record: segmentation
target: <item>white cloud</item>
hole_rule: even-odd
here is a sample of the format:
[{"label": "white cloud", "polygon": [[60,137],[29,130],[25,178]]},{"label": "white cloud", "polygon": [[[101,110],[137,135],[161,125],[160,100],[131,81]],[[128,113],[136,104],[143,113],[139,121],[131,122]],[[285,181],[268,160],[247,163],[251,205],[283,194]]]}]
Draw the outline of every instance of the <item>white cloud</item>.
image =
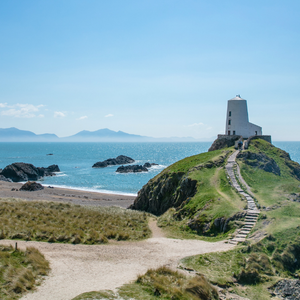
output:
[{"label": "white cloud", "polygon": [[44,118],[44,116],[45,115],[41,114],[37,116],[40,118]]},{"label": "white cloud", "polygon": [[83,120],[89,117],[85,116],[83,116],[77,119],[78,120]]},{"label": "white cloud", "polygon": [[0,103],[0,108],[4,108],[7,107],[7,103]]},{"label": "white cloud", "polygon": [[0,108],[1,107],[5,107],[10,108],[10,109],[2,111],[1,114],[1,115],[6,116],[8,116],[20,118],[31,118],[36,117],[36,114],[34,113],[38,112],[41,107],[43,107],[43,105],[37,105],[37,106],[30,104],[17,104],[10,106],[9,106],[5,103],[6,104],[1,104]]},{"label": "white cloud", "polygon": [[54,118],[61,118],[67,116],[62,112],[54,112]]},{"label": "white cloud", "polygon": [[113,117],[113,114],[107,114],[105,117],[107,118],[108,117]]},{"label": "white cloud", "polygon": [[200,126],[204,126],[205,124],[201,122],[200,123],[196,123],[189,125],[186,126],[188,127],[193,127]]}]

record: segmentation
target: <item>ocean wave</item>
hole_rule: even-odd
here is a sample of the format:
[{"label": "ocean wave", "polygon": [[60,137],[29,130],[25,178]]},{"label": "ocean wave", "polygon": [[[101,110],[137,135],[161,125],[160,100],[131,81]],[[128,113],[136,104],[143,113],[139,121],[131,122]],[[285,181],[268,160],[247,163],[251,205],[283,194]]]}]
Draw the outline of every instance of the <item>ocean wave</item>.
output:
[{"label": "ocean wave", "polygon": [[[50,184],[43,184],[44,187],[48,186],[60,188],[71,190],[76,190],[83,191],[100,193],[107,194],[111,194],[129,196],[137,196],[137,193],[132,193],[117,191],[113,191],[102,189],[97,189],[93,187],[92,188],[84,187],[77,187],[64,185]],[[41,181],[40,183],[42,183]]]},{"label": "ocean wave", "polygon": [[62,172],[55,172],[56,177],[63,177],[68,176],[68,175]]}]

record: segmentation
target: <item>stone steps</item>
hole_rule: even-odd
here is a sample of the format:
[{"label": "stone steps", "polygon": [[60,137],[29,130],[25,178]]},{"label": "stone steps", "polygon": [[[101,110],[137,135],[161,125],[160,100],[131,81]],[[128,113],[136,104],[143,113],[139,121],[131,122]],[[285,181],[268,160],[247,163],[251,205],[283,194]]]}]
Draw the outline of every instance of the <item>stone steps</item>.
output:
[{"label": "stone steps", "polygon": [[235,159],[236,161],[236,157],[239,152],[239,150],[237,150],[229,157],[227,163],[225,167],[228,175],[231,181],[232,185],[237,191],[238,193],[246,198],[247,202],[248,210],[246,215],[245,220],[244,226],[240,229],[239,230],[237,234],[234,238],[228,240],[228,243],[236,245],[237,243],[245,241],[246,238],[256,223],[258,219],[258,216],[260,212],[257,208],[254,199],[247,193],[242,189],[237,180],[235,176],[235,173],[233,169],[236,164]]}]

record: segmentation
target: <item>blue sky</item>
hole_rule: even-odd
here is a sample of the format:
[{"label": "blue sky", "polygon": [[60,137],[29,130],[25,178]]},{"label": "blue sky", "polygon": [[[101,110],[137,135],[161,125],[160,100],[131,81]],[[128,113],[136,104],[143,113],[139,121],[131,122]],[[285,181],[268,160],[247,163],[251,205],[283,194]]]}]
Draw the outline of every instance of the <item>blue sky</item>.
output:
[{"label": "blue sky", "polygon": [[175,1],[146,1],[53,0],[49,1],[11,0],[0,2],[0,128],[14,127],[39,133],[54,133],[61,137],[71,135],[83,130],[97,130],[102,128],[155,137],[190,136],[197,138],[212,138],[225,131],[225,117],[227,100],[238,94],[247,99],[250,121],[263,127],[263,134],[271,134],[274,140],[300,140],[300,101],[299,97],[300,77],[300,1],[255,0],[249,1],[205,1],[197,0]]}]

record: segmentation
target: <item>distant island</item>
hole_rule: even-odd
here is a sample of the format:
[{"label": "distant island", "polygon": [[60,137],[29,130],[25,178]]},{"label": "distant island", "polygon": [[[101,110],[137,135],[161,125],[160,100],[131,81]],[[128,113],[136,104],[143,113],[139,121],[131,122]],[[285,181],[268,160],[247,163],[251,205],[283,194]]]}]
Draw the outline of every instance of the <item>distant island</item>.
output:
[{"label": "distant island", "polygon": [[[150,137],[126,133],[122,131],[114,131],[106,128],[95,131],[89,131],[85,130],[81,131],[74,135],[67,137],[63,137],[61,138],[54,134],[44,133],[46,134],[36,134],[30,131],[21,130],[13,127],[11,128],[0,128],[0,142],[195,142],[204,141],[203,139],[197,139],[190,137],[179,137],[157,138]],[[211,139],[207,139],[206,141],[211,141]]]}]

